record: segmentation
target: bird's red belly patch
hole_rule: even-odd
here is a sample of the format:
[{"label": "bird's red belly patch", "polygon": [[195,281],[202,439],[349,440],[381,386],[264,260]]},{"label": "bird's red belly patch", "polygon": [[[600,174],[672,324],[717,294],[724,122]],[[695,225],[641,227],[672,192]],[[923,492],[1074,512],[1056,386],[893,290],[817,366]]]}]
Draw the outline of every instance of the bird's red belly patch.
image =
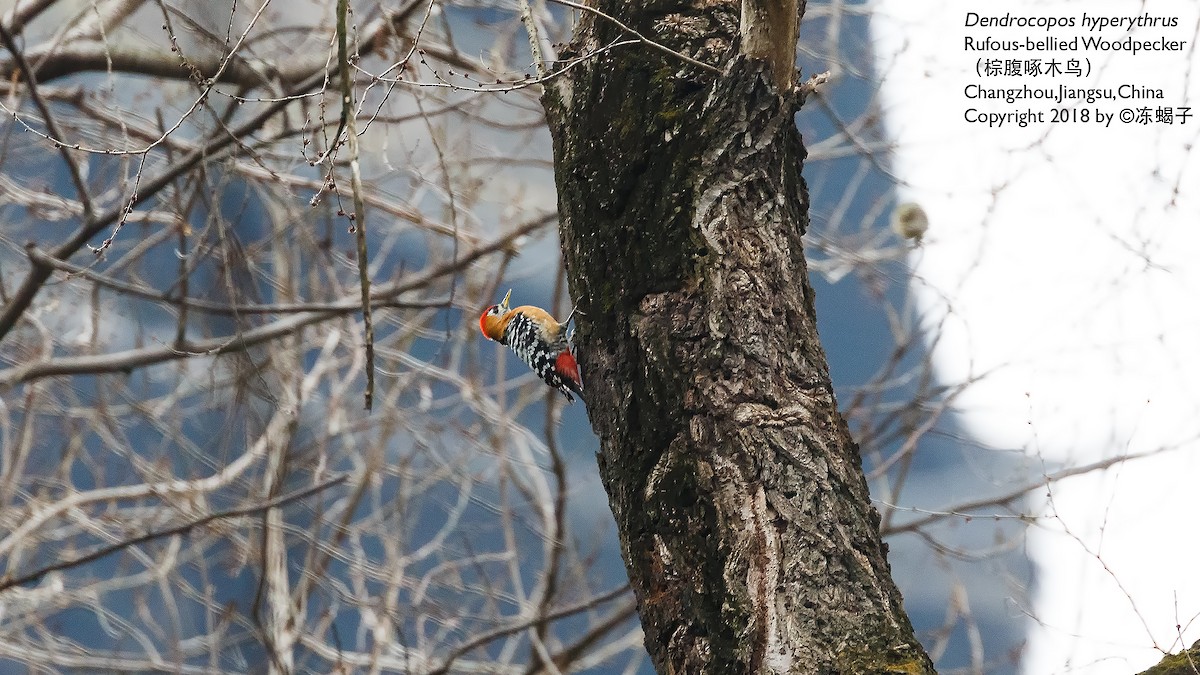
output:
[{"label": "bird's red belly patch", "polygon": [[557,357],[555,363],[555,370],[562,376],[568,378],[578,386],[581,386],[581,380],[578,365],[572,354],[568,351],[563,351]]}]

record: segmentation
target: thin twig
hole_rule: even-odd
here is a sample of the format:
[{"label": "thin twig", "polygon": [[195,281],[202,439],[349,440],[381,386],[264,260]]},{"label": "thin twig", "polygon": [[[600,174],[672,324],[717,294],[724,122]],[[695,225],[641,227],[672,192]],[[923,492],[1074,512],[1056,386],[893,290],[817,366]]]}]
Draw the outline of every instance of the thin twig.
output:
[{"label": "thin twig", "polygon": [[596,15],[611,22],[646,45],[682,60],[686,62],[719,75],[723,73],[721,69],[705,63],[674,50],[662,44],[647,38],[639,32],[614,17],[599,10],[570,0],[551,0],[552,2]]},{"label": "thin twig", "polygon": [[[551,472],[554,478],[554,495],[551,531],[547,533],[549,550],[544,567],[545,579],[537,612],[539,616],[546,616],[559,590],[560,565],[565,552],[566,527],[565,522],[568,495],[567,482],[567,467],[558,446],[556,426],[561,410],[559,392],[553,389],[547,389],[546,394],[547,401],[544,426],[545,443],[551,462]],[[552,306],[557,310],[563,287],[564,273],[563,264],[560,260]],[[534,628],[536,639],[545,643],[549,622],[541,621]],[[538,665],[540,656],[535,650],[531,650],[531,664]],[[549,668],[553,668],[555,664],[544,664]]]},{"label": "thin twig", "polygon": [[58,125],[38,88],[36,78],[22,50],[18,48],[13,37],[1,22],[0,25],[0,39],[13,56],[22,77],[25,80],[30,97],[41,114],[49,135],[62,142],[55,145],[67,166],[83,209],[84,221],[90,221],[94,215],[94,205],[79,166],[66,143],[66,136]]},{"label": "thin twig", "polygon": [[[635,614],[637,607],[636,599],[630,598],[627,602],[620,606],[607,617],[594,625],[586,632],[579,636],[574,643],[554,654],[552,660],[560,670],[574,669],[570,667],[578,660],[595,644]],[[525,671],[525,675],[538,675],[544,670],[532,663]]]},{"label": "thin twig", "polygon": [[[880,530],[885,537],[901,533],[916,531],[923,527],[951,517],[973,518],[998,518],[1003,516],[987,514],[969,513],[981,508],[1005,505],[1023,497],[1028,493],[1067,478],[1102,470],[1120,463],[1160,455],[1162,449],[1141,453],[1125,454],[1048,474],[1037,480],[1014,489],[1004,494],[963,503],[942,511],[924,511],[927,515],[902,524]],[[1020,515],[1012,517],[1025,520],[1035,520],[1037,517]],[[894,505],[888,505],[894,508],[901,508]]]},{"label": "thin twig", "polygon": [[521,19],[526,29],[536,74],[540,78],[545,78],[548,73],[541,49],[539,32],[528,0],[519,0]]},{"label": "thin twig", "polygon": [[317,485],[287,494],[256,505],[213,513],[164,530],[151,532],[104,547],[86,555],[49,565],[32,572],[20,576],[0,579],[0,591],[36,581],[48,573],[75,567],[92,562],[124,549],[158,539],[183,534],[214,521],[251,515],[287,504],[307,497],[327,489],[346,480],[350,474],[343,474]]},{"label": "thin twig", "polygon": [[[72,276],[80,277],[117,293],[129,295],[183,310],[189,310],[218,315],[267,314],[292,314],[306,312],[344,312],[359,309],[362,301],[273,303],[242,305],[233,300],[226,302],[217,302],[179,295],[170,295],[146,286],[121,281],[93,271],[85,267],[57,259],[34,245],[26,249],[31,260],[38,264],[49,265]],[[426,300],[403,301],[395,298],[373,299],[373,306],[400,309],[418,309],[443,308],[450,305],[450,300],[446,298]],[[181,274],[179,279],[186,281],[187,277]]]},{"label": "thin twig", "polygon": [[[24,363],[0,372],[0,388],[49,376],[124,372],[158,363],[200,355],[212,355],[239,352],[295,331],[303,327],[332,319],[358,308],[359,304],[347,298],[335,304],[342,309],[297,314],[233,335],[194,341],[189,344],[191,351],[183,351],[168,346],[137,348],[108,354],[64,357]],[[424,286],[439,277],[459,271],[484,255],[511,248],[515,240],[553,221],[557,214],[550,213],[525,223],[491,243],[474,249],[456,261],[438,266],[407,279],[377,287],[372,292],[372,301],[389,298]],[[47,278],[51,268],[47,267]]]},{"label": "thin twig", "polygon": [[[375,379],[375,354],[368,253],[366,237],[366,221],[359,158],[358,136],[354,106],[352,69],[348,52],[347,17],[349,11],[348,0],[338,0],[337,11],[338,62],[341,77],[342,117],[340,126],[345,127],[348,146],[353,208],[353,228],[356,238],[356,248],[361,296],[361,305],[364,328],[365,363],[366,381],[364,396],[364,407],[368,412],[372,409]],[[334,144],[341,140],[335,135]]]},{"label": "thin twig", "polygon": [[[250,135],[300,96],[324,84],[326,72],[323,64],[307,77],[299,81],[281,97],[267,101],[267,107],[231,131],[223,129],[212,134],[209,139],[152,179],[143,182],[138,186],[140,199],[144,202],[200,162],[207,161],[217,162],[225,158],[224,153],[229,146]],[[34,265],[0,314],[0,342],[14,328],[50,276],[52,268]],[[127,205],[123,203],[116,207],[87,219],[64,242],[49,253],[54,257],[65,261],[108,225],[127,215]],[[389,22],[376,22],[362,43],[372,48],[381,41],[376,39]],[[399,14],[391,18],[396,21],[403,20],[405,15]],[[154,144],[142,150],[149,150]]]},{"label": "thin twig", "polygon": [[467,653],[490,642],[525,630],[539,622],[567,617],[614,599],[629,591],[629,586],[626,584],[571,606],[561,608],[543,615],[531,617],[508,626],[502,626],[480,634],[460,645],[451,652],[440,667],[430,671],[429,675],[445,675],[456,660]]},{"label": "thin twig", "polygon": [[24,2],[18,0],[3,19],[4,27],[14,34],[20,34],[24,29],[25,25],[37,17],[52,5],[57,0],[35,0]]}]

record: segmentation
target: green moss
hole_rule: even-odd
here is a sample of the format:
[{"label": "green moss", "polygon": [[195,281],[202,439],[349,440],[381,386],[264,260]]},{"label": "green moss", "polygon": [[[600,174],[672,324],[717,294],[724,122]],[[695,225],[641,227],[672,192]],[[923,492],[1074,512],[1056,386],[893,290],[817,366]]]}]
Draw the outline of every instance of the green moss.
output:
[{"label": "green moss", "polygon": [[889,647],[883,644],[877,644],[873,647],[879,651],[871,651],[871,645],[852,651],[844,651],[838,655],[837,672],[851,674],[906,675],[931,675],[935,673],[929,660],[919,648],[915,649],[906,645],[895,647]]},{"label": "green moss", "polygon": [[1166,656],[1157,664],[1139,675],[1195,675],[1200,667],[1200,641],[1196,641],[1189,650]]},{"label": "green moss", "polygon": [[683,108],[664,108],[658,112],[659,119],[665,124],[669,126],[673,126],[678,123],[684,112]]},{"label": "green moss", "polygon": [[589,287],[590,305],[597,316],[593,318],[593,321],[614,315],[619,292],[614,279],[610,277],[602,277],[589,280]]},{"label": "green moss", "polygon": [[701,288],[707,280],[711,266],[710,253],[706,243],[696,230],[692,229],[690,233],[689,242],[695,252],[683,283],[685,288]]},{"label": "green moss", "polygon": [[674,68],[667,65],[657,69],[650,79],[651,84],[658,86],[662,86],[670,83],[674,72]]}]

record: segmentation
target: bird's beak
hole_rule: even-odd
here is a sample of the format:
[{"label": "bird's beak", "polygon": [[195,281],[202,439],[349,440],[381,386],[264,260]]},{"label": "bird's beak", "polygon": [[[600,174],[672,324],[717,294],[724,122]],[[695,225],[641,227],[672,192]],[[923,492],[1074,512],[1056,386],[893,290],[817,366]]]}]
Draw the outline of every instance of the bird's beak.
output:
[{"label": "bird's beak", "polygon": [[510,288],[504,297],[501,303],[501,307],[507,309],[508,307],[511,294],[512,290]]}]

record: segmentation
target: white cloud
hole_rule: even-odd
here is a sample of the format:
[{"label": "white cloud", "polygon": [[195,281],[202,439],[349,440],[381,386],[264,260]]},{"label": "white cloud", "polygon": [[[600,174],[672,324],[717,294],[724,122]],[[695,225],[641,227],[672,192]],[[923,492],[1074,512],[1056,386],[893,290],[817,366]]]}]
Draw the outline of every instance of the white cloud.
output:
[{"label": "white cloud", "polygon": [[[925,246],[912,257],[929,326],[948,311],[953,316],[933,353],[940,377],[950,383],[984,375],[962,400],[969,431],[990,445],[1024,448],[1038,466],[1074,465],[1167,447],[1175,451],[1055,485],[1030,545],[1039,574],[1025,672],[1038,675],[1057,672],[1128,673],[1146,668],[1162,656],[1155,648],[1178,649],[1176,623],[1184,624],[1184,644],[1200,639],[1200,585],[1194,581],[1200,542],[1195,536],[1196,498],[1191,482],[1200,472],[1200,161],[1193,149],[1200,127],[1200,116],[1183,124],[1049,123],[1051,107],[1115,113],[1126,107],[1187,106],[1200,86],[1200,7],[1189,0],[1156,2],[916,2],[881,0],[873,27],[886,118],[897,148],[894,158],[899,200],[919,202],[932,221]],[[1146,41],[1163,35],[1198,47],[1174,52],[982,53],[965,50],[965,36],[1017,39],[1087,35],[1087,30],[965,27],[969,10],[987,16],[1157,16],[1178,18],[1178,28],[1136,28],[1131,35]],[[1063,106],[1035,101],[971,101],[964,96],[964,86],[1056,86],[1115,88],[1123,83],[1163,89],[1164,100],[1122,100]],[[1091,76],[1080,79],[979,77],[975,71],[981,56],[1014,60],[1090,58]],[[990,128],[963,120],[965,109],[1046,111],[1043,124]],[[1124,38],[1131,33],[1108,30],[1104,38]]]}]

